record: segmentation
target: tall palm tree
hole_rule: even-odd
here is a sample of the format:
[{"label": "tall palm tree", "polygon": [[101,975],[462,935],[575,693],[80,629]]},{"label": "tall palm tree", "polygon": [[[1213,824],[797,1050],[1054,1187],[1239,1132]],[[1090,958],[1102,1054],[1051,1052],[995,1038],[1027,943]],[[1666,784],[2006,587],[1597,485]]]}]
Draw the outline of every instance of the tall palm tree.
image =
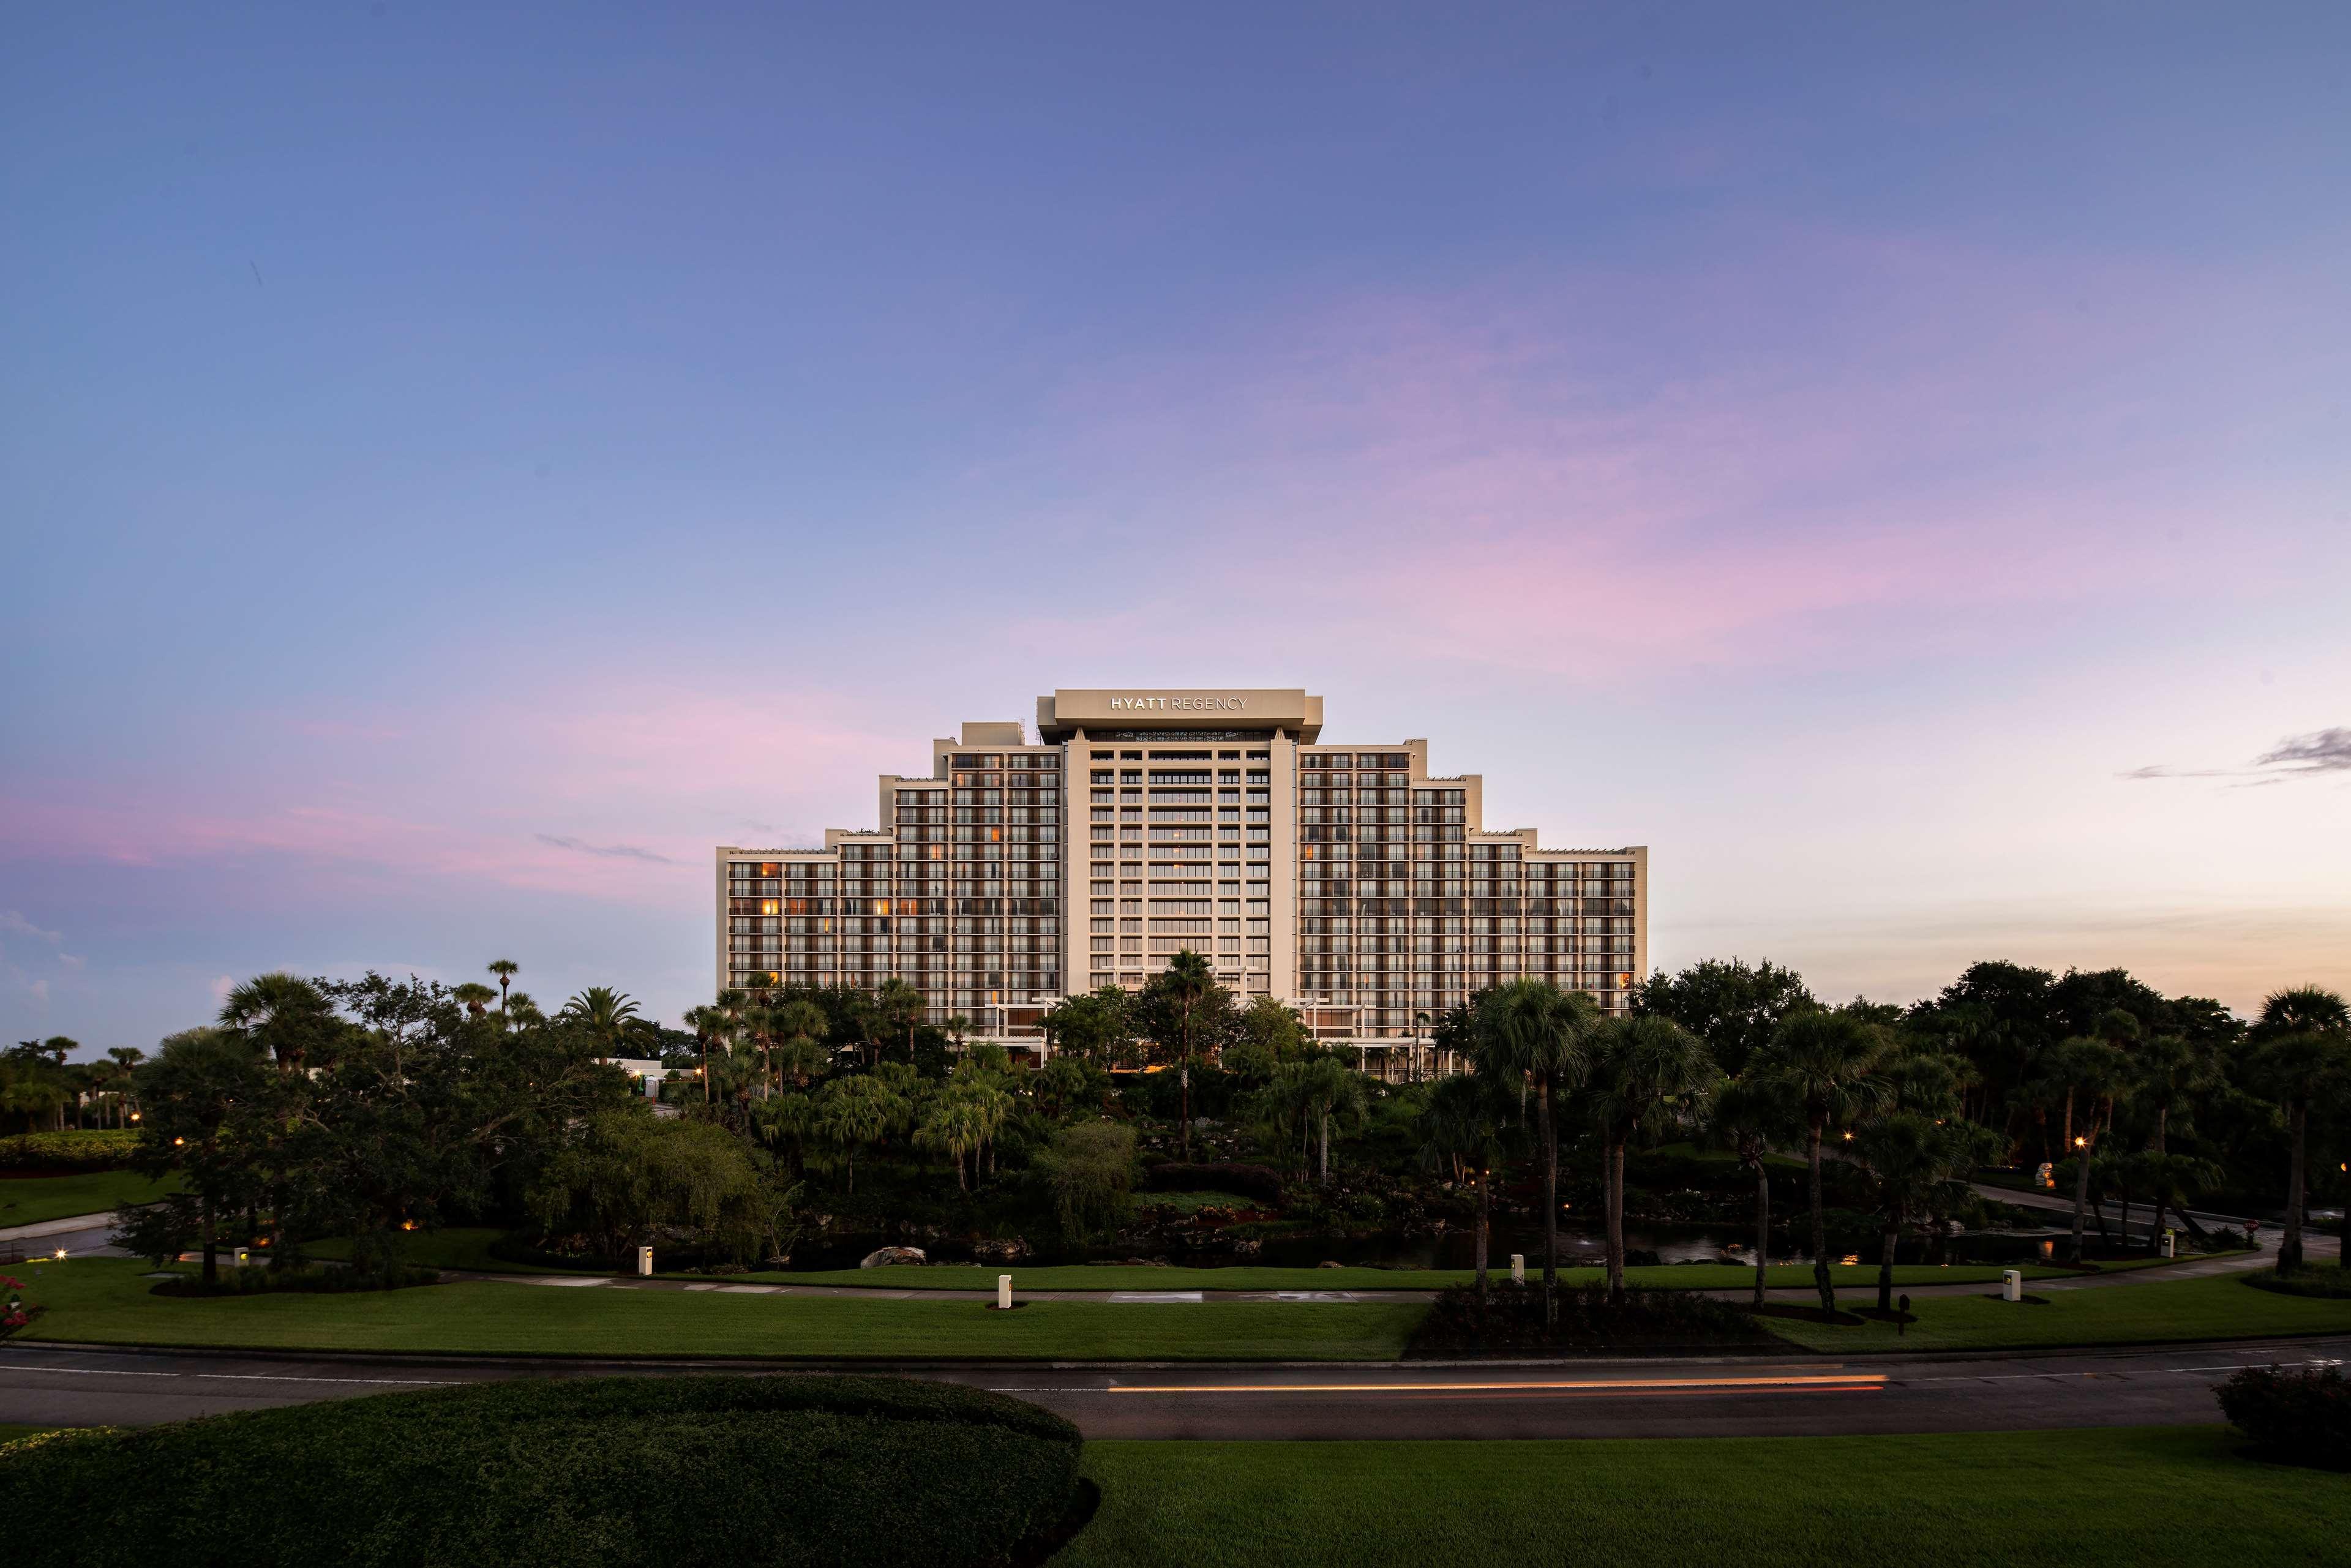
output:
[{"label": "tall palm tree", "polygon": [[793,997],[770,1010],[770,1020],[776,1040],[779,1071],[790,1076],[796,1085],[804,1087],[808,1080],[826,1066],[831,1057],[823,1043],[831,1024],[821,1008],[805,997]]},{"label": "tall palm tree", "polygon": [[561,1016],[583,1027],[604,1048],[603,1054],[611,1057],[622,1056],[627,1036],[633,1032],[639,1019],[637,1004],[631,997],[608,987],[590,987],[574,995],[565,1005]]},{"label": "tall palm tree", "polygon": [[881,1142],[908,1110],[900,1095],[887,1083],[870,1074],[831,1081],[820,1094],[816,1120],[817,1132],[842,1153],[846,1164],[848,1193],[854,1195],[854,1153],[858,1146]]},{"label": "tall palm tree", "polygon": [[1786,1095],[1764,1075],[1751,1071],[1719,1085],[1709,1101],[1709,1133],[1714,1143],[1729,1147],[1756,1179],[1756,1228],[1753,1304],[1761,1308],[1766,1301],[1771,1219],[1770,1175],[1767,1161],[1773,1143],[1802,1136],[1802,1120]]},{"label": "tall palm tree", "polygon": [[[1431,1015],[1426,1010],[1416,1010],[1414,1015],[1414,1082],[1417,1082],[1418,1067],[1424,1049],[1424,1039],[1432,1022]],[[1435,1076],[1436,1065],[1433,1059],[1430,1063],[1431,1074]]]},{"label": "tall palm tree", "polygon": [[2284,1105],[2289,1131],[2289,1166],[2286,1204],[2277,1268],[2282,1274],[2298,1269],[2302,1262],[2307,1122],[2312,1104],[2340,1101],[2351,1089],[2351,1009],[2341,994],[2314,985],[2280,990],[2266,998],[2252,1031],[2259,1047],[2253,1061],[2253,1082]]},{"label": "tall palm tree", "polygon": [[1715,1063],[1704,1042],[1677,1023],[1657,1015],[1609,1019],[1593,1034],[1585,1096],[1592,1123],[1604,1145],[1607,1249],[1607,1282],[1612,1302],[1624,1301],[1624,1168],[1626,1144],[1633,1136],[1652,1130],[1700,1103],[1717,1077]]},{"label": "tall palm tree", "polygon": [[[2099,1140],[2112,1122],[2115,1101],[2131,1082],[2130,1060],[2112,1039],[2085,1035],[2063,1040],[2044,1053],[2042,1082],[2046,1091],[2063,1091],[2069,1137],[2068,1153],[2074,1162],[2075,1199],[2068,1260],[2077,1265],[2083,1261],[2090,1184]],[[2074,1110],[2080,1102],[2085,1113],[2077,1122]]]},{"label": "tall palm tree", "polygon": [[1178,1013],[1181,1040],[1181,1062],[1179,1075],[1181,1116],[1180,1141],[1181,1158],[1188,1163],[1191,1125],[1189,1071],[1192,1058],[1192,1027],[1195,1011],[1216,984],[1207,957],[1188,947],[1173,955],[1162,979],[1165,993]]},{"label": "tall palm tree", "polygon": [[704,1005],[690,1009],[683,1016],[683,1021],[696,1037],[700,1057],[700,1074],[705,1092],[705,1106],[713,1103],[714,1093],[711,1082],[709,1048],[713,1040],[722,1034],[728,1023],[727,1016],[716,1006]]},{"label": "tall palm tree", "polygon": [[1808,1167],[1808,1192],[1814,1279],[1823,1312],[1834,1312],[1834,1291],[1827,1250],[1823,1188],[1823,1139],[1827,1127],[1851,1123],[1877,1109],[1886,1098],[1885,1088],[1873,1076],[1890,1051],[1885,1034],[1847,1013],[1815,1009],[1794,1013],[1783,1019],[1759,1056],[1759,1079],[1788,1095],[1798,1105],[1804,1126]]},{"label": "tall palm tree", "polygon": [[127,1126],[132,1099],[131,1092],[136,1070],[146,1058],[142,1050],[133,1047],[116,1047],[109,1049],[106,1054],[116,1065],[113,1081],[119,1085],[117,1092],[117,1127]]},{"label": "tall palm tree", "polygon": [[1489,1292],[1489,1193],[1491,1174],[1507,1157],[1506,1132],[1511,1122],[1503,1086],[1489,1077],[1462,1074],[1445,1077],[1436,1084],[1416,1123],[1423,1140],[1419,1158],[1428,1167],[1449,1165],[1474,1174],[1478,1204],[1474,1245],[1476,1284],[1482,1303]]},{"label": "tall palm tree", "polygon": [[259,975],[233,988],[225,998],[217,1019],[221,1027],[237,1031],[275,1061],[282,1077],[300,1071],[332,1016],[332,1008],[322,992],[309,981],[284,971]]},{"label": "tall palm tree", "polygon": [[1331,1125],[1334,1118],[1344,1124],[1360,1124],[1367,1112],[1368,1101],[1363,1075],[1334,1057],[1323,1057],[1304,1064],[1303,1084],[1309,1113],[1314,1118],[1319,1133],[1319,1184],[1327,1187],[1330,1183],[1329,1152]]},{"label": "tall palm tree", "polygon": [[1540,1145],[1543,1166],[1545,1255],[1543,1271],[1544,1322],[1547,1330],[1556,1323],[1558,1233],[1558,1140],[1555,1122],[1557,1096],[1580,1085],[1587,1064],[1590,1040],[1601,1019],[1596,1004],[1586,994],[1564,992],[1548,981],[1523,979],[1495,988],[1485,994],[1477,1013],[1479,1069],[1501,1082],[1531,1087],[1537,1101]]},{"label": "tall palm tree", "polygon": [[500,1008],[502,1014],[507,1010],[508,988],[512,977],[519,971],[519,966],[515,961],[506,958],[496,958],[486,965],[486,971],[496,978],[499,989]]},{"label": "tall palm tree", "polygon": [[914,1035],[926,1017],[927,1004],[922,991],[903,978],[893,977],[884,980],[875,996],[875,1006],[884,1028],[904,1030],[906,1048],[906,1061],[912,1064],[915,1056]]},{"label": "tall palm tree", "polygon": [[1895,1255],[1900,1232],[1907,1220],[1944,1202],[1946,1189],[1994,1155],[2000,1141],[1995,1134],[1965,1121],[1939,1121],[1907,1109],[1876,1118],[1859,1127],[1852,1148],[1855,1158],[1871,1176],[1879,1200],[1882,1226],[1876,1306],[1881,1313],[1892,1313]]}]

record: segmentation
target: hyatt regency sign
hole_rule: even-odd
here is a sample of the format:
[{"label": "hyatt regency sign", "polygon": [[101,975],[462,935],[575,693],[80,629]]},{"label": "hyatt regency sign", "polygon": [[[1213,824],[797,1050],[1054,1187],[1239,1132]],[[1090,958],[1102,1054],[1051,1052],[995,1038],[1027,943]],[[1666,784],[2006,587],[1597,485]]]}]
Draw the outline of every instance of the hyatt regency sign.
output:
[{"label": "hyatt regency sign", "polygon": [[1180,696],[1113,696],[1109,699],[1108,706],[1113,712],[1165,711],[1218,712],[1244,712],[1247,700],[1239,697]]}]

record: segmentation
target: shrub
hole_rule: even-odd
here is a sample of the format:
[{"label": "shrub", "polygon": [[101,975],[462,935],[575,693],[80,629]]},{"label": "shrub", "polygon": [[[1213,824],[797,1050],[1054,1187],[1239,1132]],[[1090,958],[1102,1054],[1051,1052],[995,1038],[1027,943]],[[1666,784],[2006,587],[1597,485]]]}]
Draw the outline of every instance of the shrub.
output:
[{"label": "shrub", "polygon": [[2252,1440],[2254,1450],[2264,1458],[2283,1462],[2336,1469],[2351,1469],[2351,1385],[2336,1367],[2292,1370],[2273,1366],[2241,1368],[2220,1385],[2218,1396],[2225,1416]]},{"label": "shrub", "polygon": [[2310,1268],[2290,1274],[2281,1274],[2273,1270],[2245,1275],[2244,1282],[2252,1287],[2278,1293],[2329,1300],[2351,1300],[2351,1270],[2331,1267]]},{"label": "shrub", "polygon": [[0,1169],[67,1172],[120,1168],[131,1165],[137,1147],[138,1134],[135,1131],[109,1129],[34,1133],[0,1136]]},{"label": "shrub", "polygon": [[1057,1134],[1050,1147],[1037,1158],[1036,1166],[1053,1196],[1058,1221],[1064,1235],[1075,1239],[1112,1226],[1125,1210],[1133,1182],[1135,1138],[1131,1127],[1104,1120],[1074,1124]]},{"label": "shrub", "polygon": [[1010,1562],[1070,1514],[1080,1495],[1080,1437],[1072,1426],[1036,1407],[971,1387],[886,1378],[689,1376],[500,1383],[246,1413],[134,1431],[96,1429],[0,1447],[0,1515],[10,1520],[14,1562],[104,1568],[152,1563],[161,1542],[185,1562],[277,1565],[423,1563],[678,1565],[925,1563],[938,1568]]},{"label": "shrub", "polygon": [[397,1267],[385,1273],[350,1268],[309,1267],[277,1270],[250,1266],[221,1270],[215,1282],[208,1287],[198,1275],[178,1277],[157,1283],[150,1293],[166,1296],[228,1296],[281,1292],[331,1293],[400,1289],[438,1283],[439,1270],[427,1268]]},{"label": "shrub", "polygon": [[1282,1182],[1279,1174],[1267,1166],[1245,1164],[1185,1164],[1169,1162],[1152,1166],[1147,1173],[1147,1184],[1153,1191],[1211,1190],[1233,1193],[1253,1198],[1268,1207],[1279,1207],[1282,1200]]},{"label": "shrub", "polygon": [[1542,1322],[1542,1293],[1539,1283],[1518,1286],[1504,1281],[1491,1287],[1489,1301],[1481,1304],[1472,1286],[1442,1291],[1406,1349],[1407,1357],[1549,1350],[1567,1353],[1657,1352],[1708,1346],[1771,1343],[1773,1338],[1737,1307],[1696,1291],[1630,1289],[1622,1302],[1611,1302],[1604,1285],[1561,1287],[1557,1326],[1547,1334]]}]

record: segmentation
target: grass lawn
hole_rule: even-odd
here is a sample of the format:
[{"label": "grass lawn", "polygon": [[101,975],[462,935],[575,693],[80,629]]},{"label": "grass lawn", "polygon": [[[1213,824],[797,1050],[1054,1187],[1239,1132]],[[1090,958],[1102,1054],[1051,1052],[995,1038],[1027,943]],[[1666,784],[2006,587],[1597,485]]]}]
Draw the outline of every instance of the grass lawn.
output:
[{"label": "grass lawn", "polygon": [[148,1202],[177,1189],[179,1177],[174,1174],[159,1183],[130,1170],[110,1170],[0,1180],[0,1227],[11,1227],[110,1210],[122,1204]]},{"label": "grass lawn", "polygon": [[1811,1568],[1829,1563],[1923,1568],[2005,1568],[2019,1562],[2064,1568],[2209,1563],[2224,1556],[2235,1568],[2339,1561],[2351,1516],[2351,1478],[2243,1460],[2225,1427],[2181,1427],[1897,1437],[1484,1442],[1089,1442],[1083,1463],[1104,1494],[1097,1518],[1054,1562],[1068,1568],[1245,1568],[1408,1563],[1423,1568],[1573,1561],[1636,1568],[1726,1561],[1749,1568]]},{"label": "grass lawn", "polygon": [[1425,1309],[1416,1305],[1228,1304],[1210,1308],[1045,1301],[1000,1314],[977,1302],[885,1301],[471,1282],[359,1294],[288,1294],[210,1299],[154,1297],[139,1260],[91,1259],[18,1268],[33,1301],[49,1309],[20,1337],[67,1342],[292,1349],[569,1355],[778,1356],[824,1359],[1215,1360],[1388,1360],[1395,1357]]},{"label": "grass lawn", "polygon": [[[1430,1290],[1474,1283],[1474,1270],[1280,1268],[1238,1266],[1204,1268],[1084,1265],[1052,1267],[934,1265],[810,1271],[758,1271],[741,1278],[765,1282],[944,1291],[993,1291],[999,1273],[1010,1272],[1017,1291],[1161,1291]],[[1712,1263],[1627,1269],[1628,1284],[1663,1288],[1735,1290],[1751,1286],[1752,1268]],[[2000,1267],[1897,1265],[1895,1276],[1899,1286],[1985,1282],[1998,1284]],[[1771,1287],[1804,1287],[1813,1283],[1809,1264],[1771,1267],[1767,1281]],[[1876,1283],[1876,1265],[1833,1267],[1835,1282],[1853,1289]],[[1590,1283],[1605,1277],[1599,1267],[1562,1268],[1562,1282]],[[2037,1265],[2025,1269],[2027,1279],[2070,1277],[2076,1271]],[[1509,1278],[1506,1256],[1493,1271],[1496,1279]],[[1529,1279],[1540,1279],[1539,1261],[1530,1259]]]},{"label": "grass lawn", "polygon": [[[2224,1276],[2046,1291],[2047,1305],[2010,1304],[1992,1296],[1916,1297],[1911,1309],[1919,1319],[1898,1339],[1894,1325],[1872,1321],[1852,1328],[1782,1319],[1765,1320],[1771,1331],[1809,1348],[1845,1354],[1891,1352],[2171,1342],[2351,1332],[2351,1300],[2329,1301],[2283,1295],[2252,1288],[2239,1276]],[[1846,1305],[1869,1304],[1869,1299],[1848,1294]]]}]

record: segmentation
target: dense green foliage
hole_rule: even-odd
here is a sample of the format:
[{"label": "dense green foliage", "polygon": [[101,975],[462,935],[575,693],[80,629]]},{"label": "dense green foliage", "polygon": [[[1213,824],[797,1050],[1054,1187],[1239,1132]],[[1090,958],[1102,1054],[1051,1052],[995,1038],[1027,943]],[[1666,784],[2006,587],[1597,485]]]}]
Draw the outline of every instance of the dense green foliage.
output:
[{"label": "dense green foliage", "polygon": [[2219,1389],[2220,1405],[2231,1423],[2252,1439],[2255,1451],[2270,1459],[2323,1469],[2351,1469],[2351,1386],[2338,1368],[2288,1367],[2241,1367]]},{"label": "dense green foliage", "polygon": [[1059,1522],[1075,1501],[1081,1442],[1074,1427],[1038,1408],[967,1386],[885,1379],[709,1377],[500,1383],[253,1412],[147,1429],[53,1434],[0,1449],[0,1512],[10,1521],[12,1562],[89,1568],[152,1563],[162,1542],[182,1560],[269,1565],[453,1563],[558,1564],[996,1564]]},{"label": "dense green foliage", "polygon": [[0,1137],[0,1169],[67,1172],[118,1169],[131,1165],[138,1146],[138,1134],[131,1130],[90,1129],[29,1133]]}]

